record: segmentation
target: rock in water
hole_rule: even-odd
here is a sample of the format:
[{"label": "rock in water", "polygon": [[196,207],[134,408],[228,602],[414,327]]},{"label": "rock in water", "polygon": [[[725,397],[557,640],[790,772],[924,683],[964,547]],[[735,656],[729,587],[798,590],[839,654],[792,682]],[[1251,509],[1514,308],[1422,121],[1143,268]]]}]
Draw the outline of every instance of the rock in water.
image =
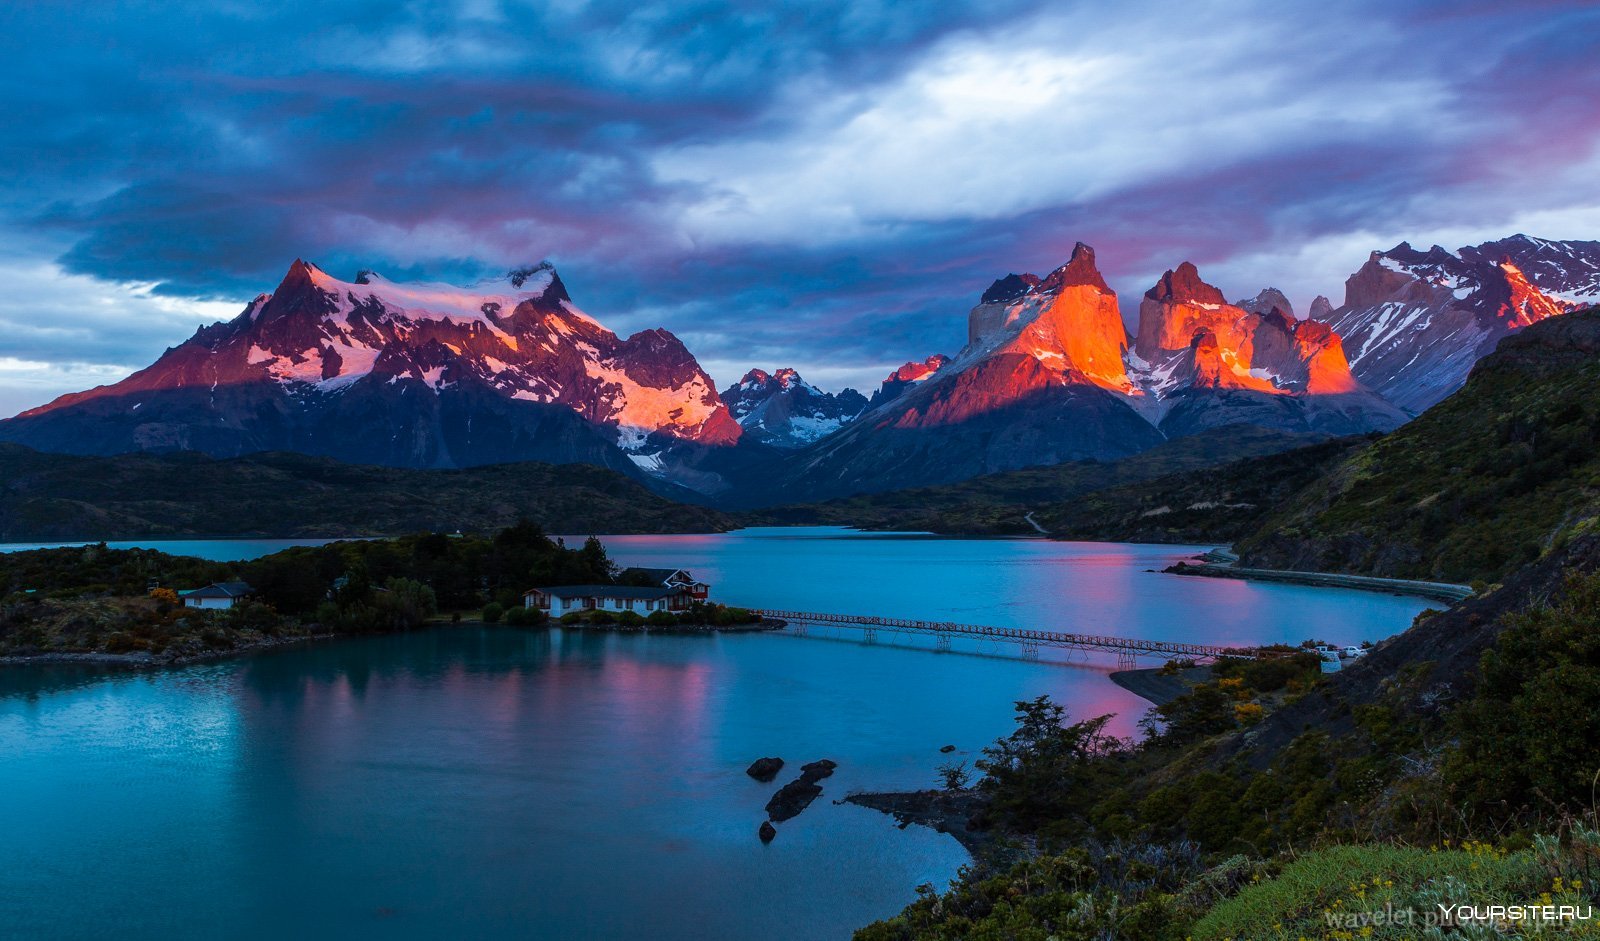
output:
[{"label": "rock in water", "polygon": [[746,772],[749,776],[758,781],[764,783],[772,781],[784,765],[784,761],[777,757],[764,757],[758,759],[750,765]]},{"label": "rock in water", "polygon": [[952,752],[956,750],[956,746],[952,744],[950,745],[946,745],[940,748],[940,752],[947,754]]},{"label": "rock in water", "polygon": [[821,787],[801,777],[781,787],[769,801],[765,808],[771,822],[782,822],[797,816],[823,792]]},{"label": "rock in water", "polygon": [[758,831],[758,835],[760,839],[764,844],[769,843],[775,838],[777,831],[770,821],[763,821]]},{"label": "rock in water", "polygon": [[796,816],[822,793],[822,789],[816,782],[830,776],[838,765],[835,761],[822,759],[801,766],[801,776],[782,787],[767,804],[766,809],[772,822],[781,822]]}]

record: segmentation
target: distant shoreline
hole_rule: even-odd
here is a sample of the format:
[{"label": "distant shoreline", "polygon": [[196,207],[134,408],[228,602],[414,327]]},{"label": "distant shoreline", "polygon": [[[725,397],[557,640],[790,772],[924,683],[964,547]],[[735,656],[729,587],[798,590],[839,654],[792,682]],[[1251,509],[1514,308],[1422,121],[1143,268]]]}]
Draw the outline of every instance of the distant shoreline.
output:
[{"label": "distant shoreline", "polygon": [[1202,557],[1208,561],[1196,563],[1181,561],[1165,570],[1170,575],[1221,578],[1300,584],[1316,587],[1333,587],[1422,597],[1454,604],[1472,597],[1476,592],[1471,586],[1447,583],[1321,572],[1264,569],[1237,566],[1237,556],[1224,550],[1214,550]]},{"label": "distant shoreline", "polygon": [[491,628],[513,630],[547,630],[553,628],[624,634],[662,634],[697,635],[723,633],[762,633],[782,630],[787,623],[776,619],[764,618],[753,623],[721,626],[701,625],[645,626],[562,624],[558,622],[521,626],[487,622],[477,619],[454,622],[439,620],[431,621],[413,631],[370,633],[313,633],[261,638],[227,649],[170,657],[147,652],[109,653],[101,651],[42,651],[38,653],[0,655],[0,668],[63,665],[135,670],[177,668],[296,647],[324,640],[390,637],[397,634],[466,628]]}]

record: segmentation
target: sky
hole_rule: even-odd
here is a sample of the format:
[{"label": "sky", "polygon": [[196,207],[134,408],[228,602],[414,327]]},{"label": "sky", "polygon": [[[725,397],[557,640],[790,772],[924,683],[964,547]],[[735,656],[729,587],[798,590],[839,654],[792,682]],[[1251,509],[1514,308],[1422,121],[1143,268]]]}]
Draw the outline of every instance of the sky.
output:
[{"label": "sky", "polygon": [[994,277],[1059,266],[1078,240],[1092,245],[1131,322],[1142,290],[1186,258],[1232,299],[1276,285],[1303,311],[1319,292],[1341,303],[1343,281],[1371,252],[1403,241],[1451,248],[1521,232],[1547,238],[1600,239],[1600,3],[1522,0],[1268,0],[666,2],[296,2],[9,2],[0,22],[0,416],[125,375],[275,285],[296,256],[349,280],[362,267],[391,277],[470,282],[540,259],[555,262],[577,305],[621,334],[663,325],[680,336],[723,387],[752,367],[793,366],[818,386],[872,388],[898,363],[960,348],[968,310]]}]

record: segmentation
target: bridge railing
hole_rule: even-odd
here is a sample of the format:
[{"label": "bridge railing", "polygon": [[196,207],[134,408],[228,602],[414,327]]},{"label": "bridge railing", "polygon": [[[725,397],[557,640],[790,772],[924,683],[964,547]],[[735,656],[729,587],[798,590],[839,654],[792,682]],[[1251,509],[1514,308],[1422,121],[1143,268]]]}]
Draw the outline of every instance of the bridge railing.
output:
[{"label": "bridge railing", "polygon": [[1047,644],[1057,646],[1192,657],[1257,657],[1262,652],[1257,649],[1128,638],[1114,636],[1060,632],[861,615],[847,615],[767,609],[757,609],[754,613],[766,617],[783,620],[866,628],[880,628],[938,634],[949,634]]}]

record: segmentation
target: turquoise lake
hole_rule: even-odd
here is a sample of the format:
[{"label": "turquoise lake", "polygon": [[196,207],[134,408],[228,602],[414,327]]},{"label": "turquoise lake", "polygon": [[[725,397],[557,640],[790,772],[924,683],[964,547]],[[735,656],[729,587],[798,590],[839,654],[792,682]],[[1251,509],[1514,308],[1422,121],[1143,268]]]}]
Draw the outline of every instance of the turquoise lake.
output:
[{"label": "turquoise lake", "polygon": [[[922,828],[897,829],[888,817],[832,801],[851,791],[931,786],[946,743],[965,761],[1010,727],[1012,701],[1050,693],[1079,717],[1115,712],[1115,729],[1129,735],[1146,705],[1105,678],[1115,660],[1027,662],[1003,646],[968,645],[946,654],[888,637],[870,646],[851,633],[623,636],[569,631],[468,628],[332,642],[171,671],[106,673],[70,667],[0,667],[0,938],[239,938],[837,938],[912,901],[918,883],[944,884],[967,858],[954,839]],[[689,568],[727,603],[1238,644],[1317,637],[1348,644],[1401,631],[1427,601],[1381,594],[1169,576],[1152,572],[1194,552],[1183,547],[915,537],[817,529],[764,529],[719,535],[606,537],[617,562]],[[765,847],[755,837],[769,795],[805,762],[826,756],[841,763],[818,800]],[[772,785],[753,783],[742,770],[761,755],[781,755],[790,765]],[[259,550],[211,543],[211,558],[242,558]]]}]

